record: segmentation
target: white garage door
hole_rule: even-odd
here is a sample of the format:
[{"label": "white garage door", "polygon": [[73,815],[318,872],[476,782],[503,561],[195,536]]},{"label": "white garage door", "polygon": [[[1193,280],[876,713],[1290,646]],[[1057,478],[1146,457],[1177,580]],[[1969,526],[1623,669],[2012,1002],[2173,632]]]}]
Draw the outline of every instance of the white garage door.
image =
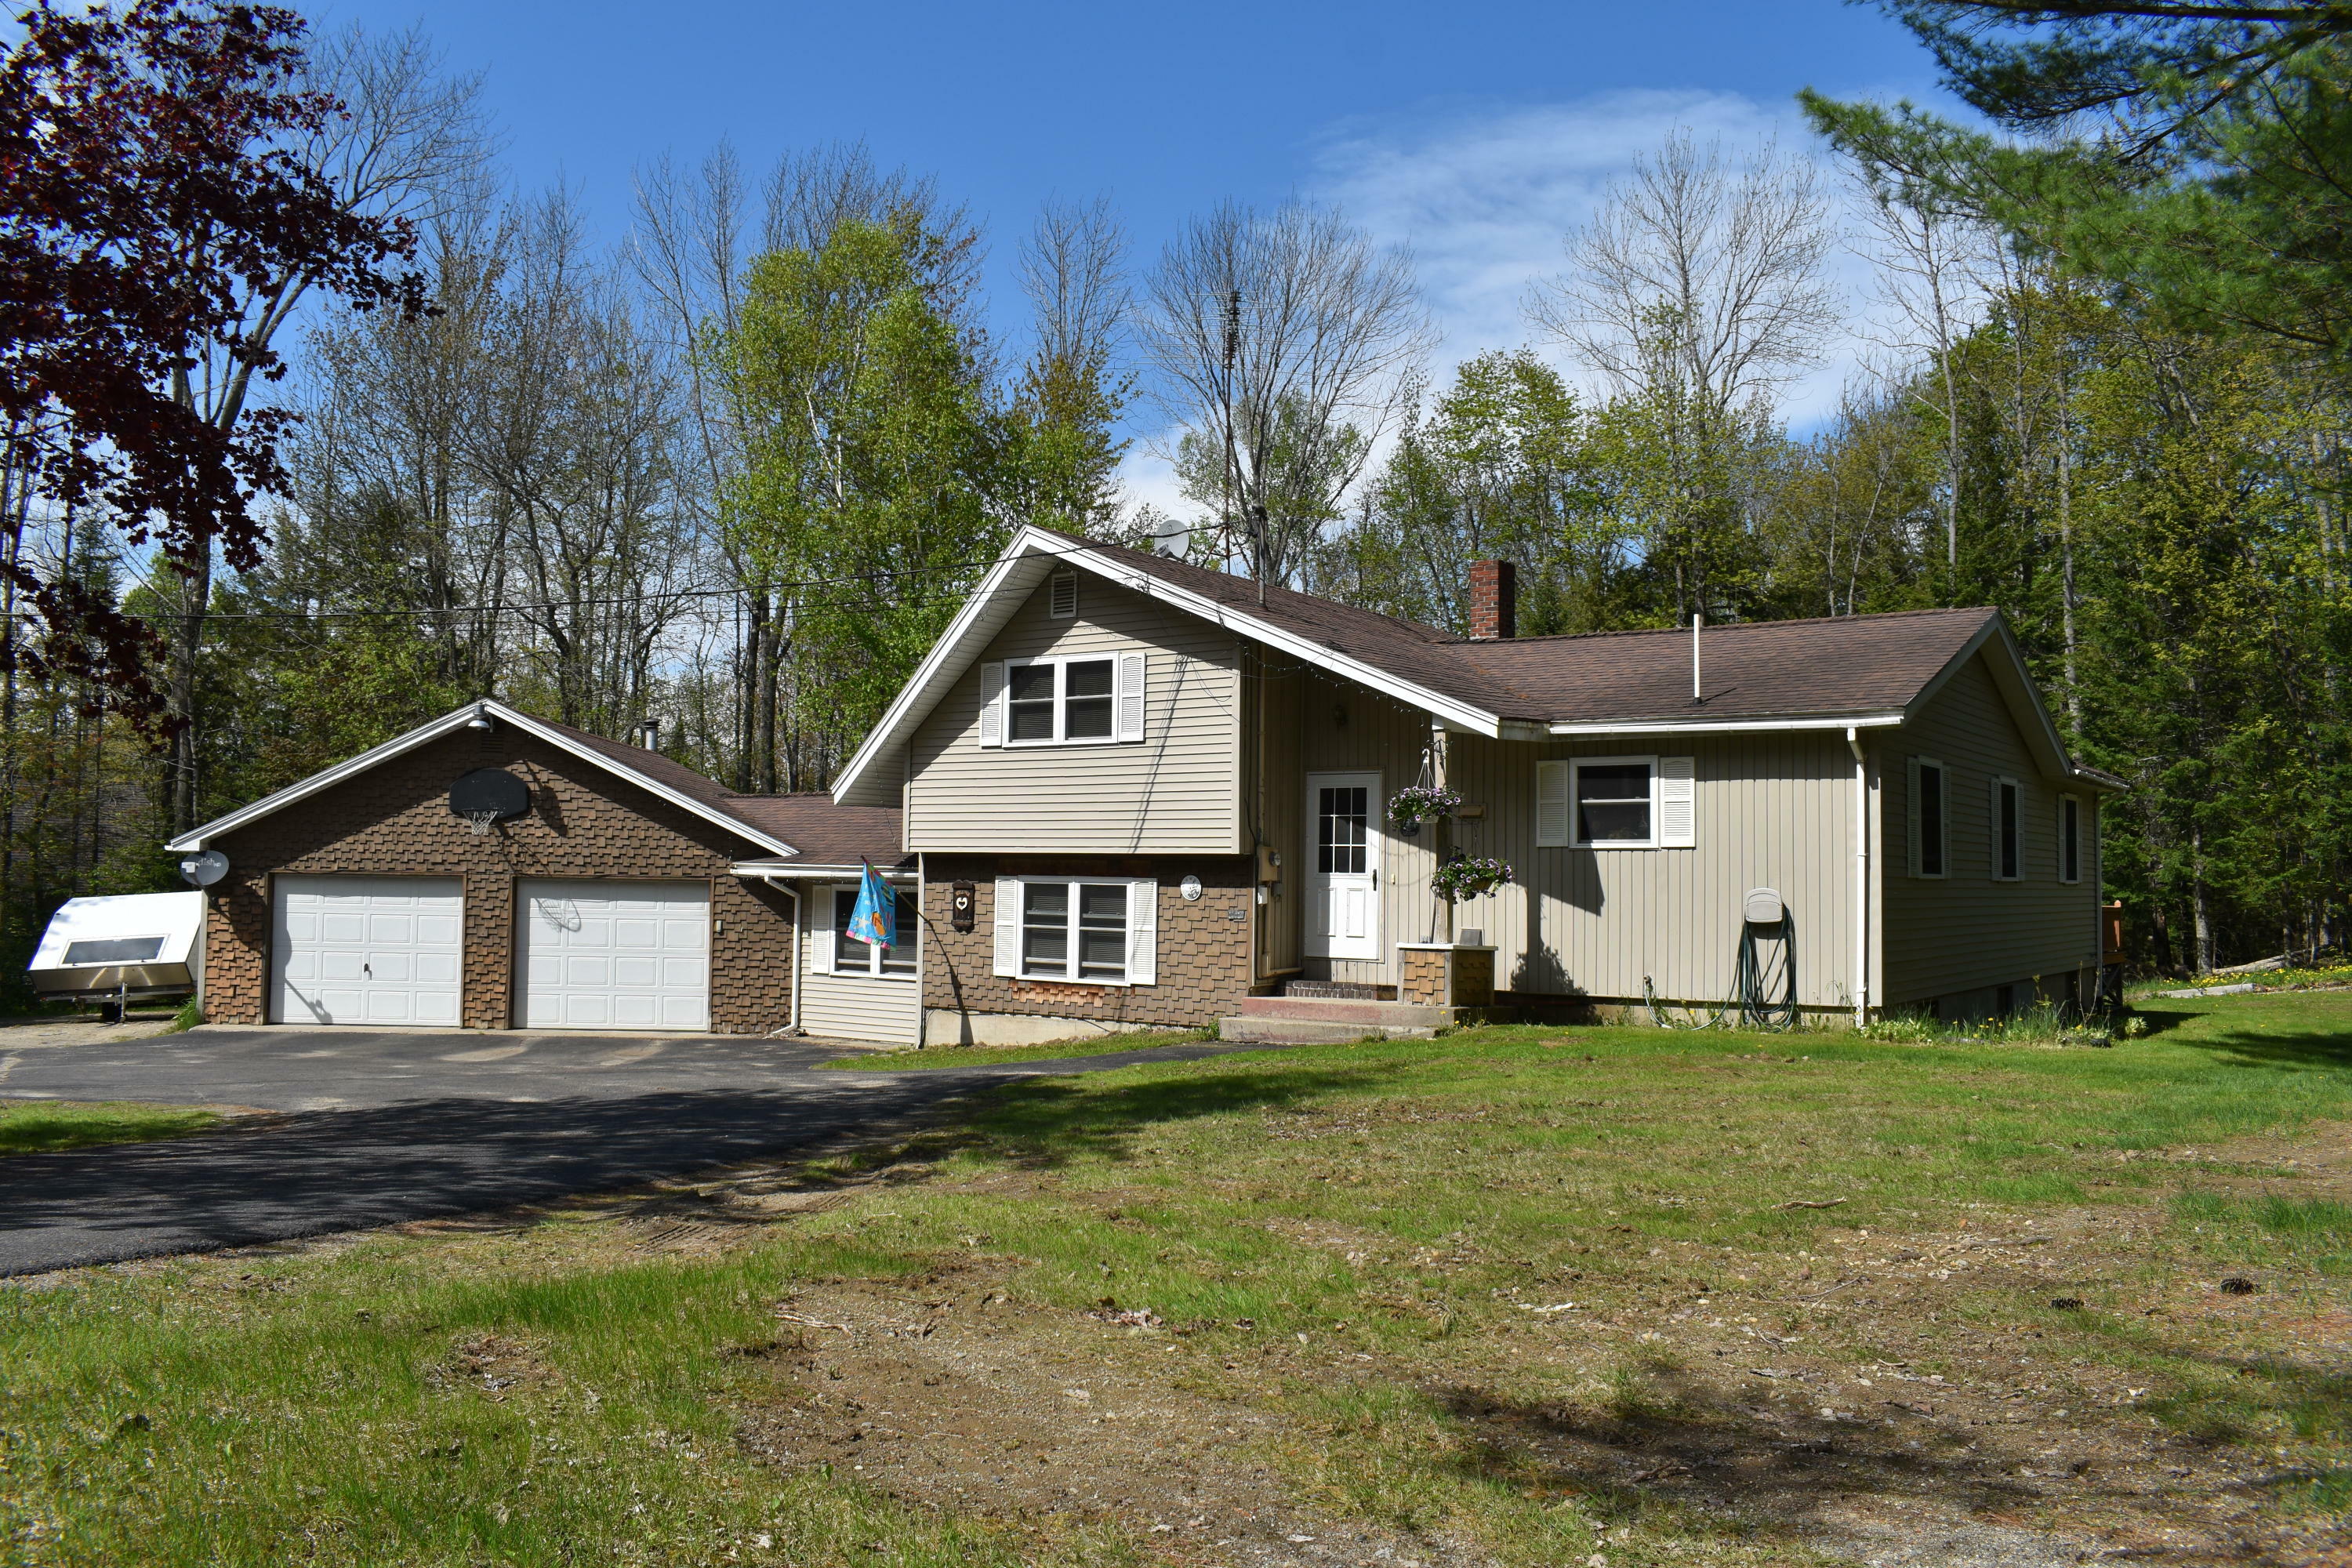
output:
[{"label": "white garage door", "polygon": [[463,941],[463,899],[457,879],[283,875],[276,879],[272,955],[272,1016],[279,1023],[457,1026],[458,1022]]},{"label": "white garage door", "polygon": [[708,1027],[709,888],[706,884],[528,880],[521,885],[523,942],[521,1026],[535,1028],[563,1027],[699,1030]]}]

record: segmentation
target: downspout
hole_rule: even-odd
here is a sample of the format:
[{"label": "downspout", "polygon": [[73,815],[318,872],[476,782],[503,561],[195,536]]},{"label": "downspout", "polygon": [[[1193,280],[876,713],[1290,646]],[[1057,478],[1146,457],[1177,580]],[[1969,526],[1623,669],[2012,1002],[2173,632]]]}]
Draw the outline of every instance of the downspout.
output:
[{"label": "downspout", "polygon": [[1853,956],[1854,1025],[1859,1029],[1869,1023],[1869,963],[1871,831],[1867,756],[1856,727],[1848,726],[1845,732],[1847,742],[1855,761],[1854,830],[1855,836],[1855,859]]},{"label": "downspout", "polygon": [[796,886],[771,873],[763,873],[761,879],[769,887],[784,891],[793,900],[792,941],[789,952],[789,1011],[787,1026],[781,1033],[796,1037],[801,1035],[802,998],[803,978],[802,958],[803,899]]}]

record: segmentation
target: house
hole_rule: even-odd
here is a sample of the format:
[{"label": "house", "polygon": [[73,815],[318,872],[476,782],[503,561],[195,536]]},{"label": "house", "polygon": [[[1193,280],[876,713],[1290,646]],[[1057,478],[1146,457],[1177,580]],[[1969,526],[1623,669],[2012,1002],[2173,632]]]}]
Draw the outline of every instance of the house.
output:
[{"label": "house", "polygon": [[[1350,1031],[1424,1026],[1485,1005],[1576,1017],[1643,1001],[1711,1008],[1735,993],[1744,952],[1807,1013],[1859,1017],[1899,1008],[1970,1016],[2087,989],[2101,963],[2097,804],[2118,782],[2073,763],[1998,612],[1951,610],[1578,637],[1515,637],[1510,565],[1478,563],[1470,638],[1130,550],[1028,528],[980,584],[825,797],[739,795],[652,752],[480,701],[172,842],[173,850],[221,849],[231,869],[210,891],[206,1014],[216,1020],[807,1032],[904,1044],[1018,1043],[1154,1025]],[[900,887],[900,945],[877,952],[844,936],[859,868],[870,862]],[[1512,881],[1454,904],[1433,896],[1432,875],[1455,854],[1507,861]],[[1419,783],[1460,797],[1449,816],[1408,828],[1390,815],[1398,790]]]}]

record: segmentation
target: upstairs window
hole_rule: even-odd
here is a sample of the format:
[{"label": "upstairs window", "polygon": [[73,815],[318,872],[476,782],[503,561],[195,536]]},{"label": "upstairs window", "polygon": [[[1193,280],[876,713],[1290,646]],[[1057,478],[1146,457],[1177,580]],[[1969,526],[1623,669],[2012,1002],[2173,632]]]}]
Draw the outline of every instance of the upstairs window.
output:
[{"label": "upstairs window", "polygon": [[2021,874],[2022,855],[2021,786],[2015,779],[1997,778],[1992,781],[1991,807],[1992,874],[1995,880],[2018,880]]},{"label": "upstairs window", "polygon": [[1101,657],[1055,658],[983,664],[979,736],[981,746],[1031,746],[1136,742],[1144,739],[1147,657],[1139,653]]},{"label": "upstairs window", "polygon": [[1947,876],[1948,850],[1948,793],[1947,771],[1941,763],[1927,756],[1910,759],[1908,826],[1910,844],[1910,874],[1916,878],[1939,879]]}]

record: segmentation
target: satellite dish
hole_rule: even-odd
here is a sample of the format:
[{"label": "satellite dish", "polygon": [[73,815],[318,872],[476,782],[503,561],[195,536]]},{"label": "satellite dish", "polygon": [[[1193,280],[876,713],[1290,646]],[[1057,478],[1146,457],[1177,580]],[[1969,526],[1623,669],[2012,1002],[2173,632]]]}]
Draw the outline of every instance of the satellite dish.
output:
[{"label": "satellite dish", "polygon": [[1160,553],[1180,557],[1183,554],[1190,535],[1192,531],[1191,525],[1177,518],[1163,516],[1157,521],[1151,534],[1155,549]]},{"label": "satellite dish", "polygon": [[177,864],[179,873],[184,880],[199,888],[209,887],[220,881],[226,875],[229,868],[228,858],[216,849],[206,849],[181,857]]}]

